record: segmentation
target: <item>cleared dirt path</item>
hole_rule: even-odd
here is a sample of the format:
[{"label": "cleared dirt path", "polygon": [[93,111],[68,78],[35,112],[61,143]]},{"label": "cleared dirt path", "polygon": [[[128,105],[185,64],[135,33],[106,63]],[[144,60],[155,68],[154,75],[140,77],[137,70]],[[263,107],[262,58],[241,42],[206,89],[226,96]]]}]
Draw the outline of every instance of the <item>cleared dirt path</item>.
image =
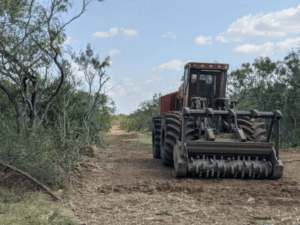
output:
[{"label": "cleared dirt path", "polygon": [[105,139],[106,149],[94,158],[83,165],[85,168],[77,189],[77,205],[75,209],[75,216],[78,223],[83,225],[100,224],[300,224],[300,150],[287,150],[281,151],[281,157],[285,165],[284,177],[278,181],[260,180],[214,179],[174,179],[171,174],[171,168],[163,167],[158,160],[153,160],[150,145],[144,145],[138,141],[129,141],[137,138],[137,134],[128,134],[114,127],[111,134],[107,135]]}]

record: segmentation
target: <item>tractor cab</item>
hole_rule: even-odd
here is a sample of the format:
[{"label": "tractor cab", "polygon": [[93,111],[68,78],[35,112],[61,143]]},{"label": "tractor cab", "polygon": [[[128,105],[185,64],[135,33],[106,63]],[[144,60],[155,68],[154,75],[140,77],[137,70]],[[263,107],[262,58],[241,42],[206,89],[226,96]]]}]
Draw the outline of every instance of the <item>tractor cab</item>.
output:
[{"label": "tractor cab", "polygon": [[204,63],[194,63],[192,62],[185,65],[184,79],[183,90],[182,92],[183,96],[183,106],[187,107],[191,107],[192,103],[192,98],[196,97],[207,98],[207,107],[212,107],[213,99],[221,98],[225,98],[228,64]]}]

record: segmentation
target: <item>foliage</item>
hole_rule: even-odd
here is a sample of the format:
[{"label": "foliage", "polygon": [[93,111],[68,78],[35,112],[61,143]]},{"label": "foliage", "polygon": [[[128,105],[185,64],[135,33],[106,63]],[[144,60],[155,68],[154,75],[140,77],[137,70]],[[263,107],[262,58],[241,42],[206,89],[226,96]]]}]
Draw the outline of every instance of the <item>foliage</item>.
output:
[{"label": "foliage", "polygon": [[[73,0],[54,0],[47,4],[32,0],[22,0],[18,1],[0,1],[0,142],[0,159],[29,173],[44,183],[51,183],[60,184],[70,178],[74,166],[79,159],[79,147],[88,144],[101,144],[101,132],[110,129],[111,115],[115,112],[114,102],[101,92],[103,85],[110,79],[105,72],[105,68],[110,65],[108,57],[101,61],[89,44],[84,52],[80,52],[79,57],[63,44],[66,38],[65,27],[84,13],[88,4],[94,0],[83,0],[82,8],[67,22],[62,21],[63,15],[72,12]],[[79,72],[73,70],[71,60],[79,65],[79,71],[84,73],[85,78],[82,82],[75,79],[75,74]],[[88,85],[88,91],[84,87]]]},{"label": "foliage", "polygon": [[120,117],[119,121],[120,123],[120,129],[130,131],[134,130],[141,131],[149,131],[151,130],[151,126],[152,118],[159,115],[159,100],[161,96],[161,94],[157,95],[156,93],[151,100],[147,100],[142,102],[139,106],[139,108],[128,116],[124,116]]},{"label": "foliage", "polygon": [[251,66],[250,63],[242,64],[241,68],[232,72],[229,77],[229,97],[233,100],[239,101],[238,108],[247,110],[256,109],[263,111],[268,111],[281,110],[284,116],[281,125],[281,136],[282,146],[291,146],[293,147],[300,146],[300,130],[299,126],[300,118],[300,55],[300,49],[289,53],[282,61],[274,62],[269,58],[267,57],[255,59]]}]

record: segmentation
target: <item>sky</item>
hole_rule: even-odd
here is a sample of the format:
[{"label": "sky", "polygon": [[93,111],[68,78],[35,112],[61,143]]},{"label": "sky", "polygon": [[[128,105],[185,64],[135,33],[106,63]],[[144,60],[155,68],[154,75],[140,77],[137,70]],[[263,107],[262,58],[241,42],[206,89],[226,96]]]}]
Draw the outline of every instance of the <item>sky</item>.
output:
[{"label": "sky", "polygon": [[[229,73],[233,70],[240,68],[242,63],[253,62],[256,57],[267,56],[276,61],[281,60],[292,50],[300,46],[300,6],[298,0],[254,0],[250,1],[234,0],[188,0],[184,1],[174,0],[106,0],[102,2],[94,2],[89,5],[86,12],[78,19],[73,22],[66,28],[67,42],[76,52],[84,49],[89,42],[103,61],[106,56],[111,56],[111,66],[105,70],[110,79],[106,84],[103,91],[114,100],[117,110],[116,114],[129,114],[136,110],[141,102],[152,99],[153,95],[159,93],[163,95],[177,91],[181,83],[184,65],[189,61],[198,62],[216,62],[229,64]],[[74,9],[79,8],[81,0],[77,0]]]}]

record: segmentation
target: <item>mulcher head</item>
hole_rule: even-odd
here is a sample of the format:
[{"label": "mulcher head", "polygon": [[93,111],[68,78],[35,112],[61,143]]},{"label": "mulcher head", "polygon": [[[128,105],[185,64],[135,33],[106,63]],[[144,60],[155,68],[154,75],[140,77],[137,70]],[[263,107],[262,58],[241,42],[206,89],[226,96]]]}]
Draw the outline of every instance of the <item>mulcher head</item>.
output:
[{"label": "mulcher head", "polygon": [[177,142],[173,149],[174,170],[172,174],[176,177],[184,177],[188,175],[203,177],[214,177],[221,178],[225,177],[242,178],[255,178],[278,179],[282,176],[284,166],[279,158],[279,121],[282,116],[280,112],[234,111],[234,113],[229,111],[213,111],[212,109],[206,110],[191,110],[185,107],[182,112],[182,125],[181,132],[185,133],[186,122],[189,116],[193,116],[206,117],[210,115],[215,115],[230,116],[234,117],[243,116],[272,119],[271,126],[268,132],[271,132],[273,124],[275,127],[275,149],[269,141],[270,134],[265,142],[254,142],[245,140],[243,131],[236,129],[236,135],[237,139],[215,139],[213,134],[209,130],[205,131],[202,139],[196,140],[185,140],[185,135],[181,135],[181,140]]}]

